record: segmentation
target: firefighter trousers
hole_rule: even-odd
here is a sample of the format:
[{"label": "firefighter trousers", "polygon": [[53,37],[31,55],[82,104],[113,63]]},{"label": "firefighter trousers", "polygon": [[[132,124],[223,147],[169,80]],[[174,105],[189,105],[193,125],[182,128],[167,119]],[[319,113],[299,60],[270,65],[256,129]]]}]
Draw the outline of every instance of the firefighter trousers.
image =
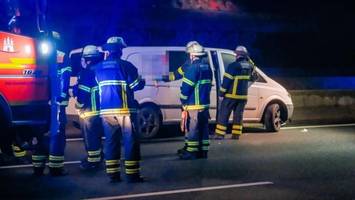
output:
[{"label": "firefighter trousers", "polygon": [[233,111],[233,119],[232,134],[237,135],[241,135],[243,126],[242,124],[244,109],[246,104],[246,100],[239,100],[227,98],[224,98],[221,103],[220,108],[218,115],[216,128],[215,132],[217,135],[221,135],[223,136],[226,134],[227,130],[228,123],[231,112]]},{"label": "firefighter trousers", "polygon": [[37,144],[35,144],[32,154],[32,163],[35,170],[38,169],[43,171],[44,170],[46,161],[48,157],[49,149],[49,138],[47,135],[41,134],[36,134],[35,138],[37,142]]},{"label": "firefighter trousers", "polygon": [[206,108],[205,110],[192,110],[188,111],[189,113],[189,117],[187,123],[187,129],[188,131],[186,135],[187,141],[187,149],[186,147],[187,152],[192,153],[197,153],[203,151],[207,152],[209,149],[209,130],[208,126],[209,112]]},{"label": "firefighter trousers", "polygon": [[49,167],[52,168],[60,168],[64,167],[64,152],[66,141],[66,136],[65,129],[67,121],[66,112],[66,106],[60,106],[58,116],[59,127],[57,132],[53,133],[50,134],[50,138],[49,159]]},{"label": "firefighter trousers", "polygon": [[130,115],[118,115],[102,116],[102,119],[105,137],[106,137],[104,145],[104,153],[106,166],[106,170],[107,174],[111,177],[120,175],[120,169],[121,147],[121,140],[123,140],[124,152],[125,162],[124,160],[125,170],[125,174],[128,176],[140,176],[140,168],[139,163],[140,159],[140,141],[139,134],[137,131],[137,124],[136,119],[137,119],[135,114]]},{"label": "firefighter trousers", "polygon": [[101,161],[101,145],[102,147],[101,139],[102,135],[103,137],[103,132],[102,121],[99,115],[97,116],[88,117],[84,118],[80,118],[82,134],[83,135],[85,147],[87,152],[87,161],[90,163],[96,163]]}]

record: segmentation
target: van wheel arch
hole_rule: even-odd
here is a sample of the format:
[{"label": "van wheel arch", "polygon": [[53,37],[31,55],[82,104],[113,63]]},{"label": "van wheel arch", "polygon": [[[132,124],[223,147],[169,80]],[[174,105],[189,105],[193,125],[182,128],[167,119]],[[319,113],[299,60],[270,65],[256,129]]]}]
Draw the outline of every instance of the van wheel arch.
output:
[{"label": "van wheel arch", "polygon": [[152,102],[145,102],[139,105],[138,120],[138,127],[141,137],[142,138],[147,139],[152,138],[157,136],[160,129],[162,125],[163,117],[160,107],[156,104]]},{"label": "van wheel arch", "polygon": [[[282,123],[287,121],[288,112],[287,110],[287,106],[280,100],[272,100],[266,105],[264,110],[263,113],[261,122],[263,123],[267,131],[272,132],[278,132],[280,129]],[[280,126],[275,125],[274,122],[275,118],[279,118],[280,122]],[[279,111],[279,114],[275,113]]]}]

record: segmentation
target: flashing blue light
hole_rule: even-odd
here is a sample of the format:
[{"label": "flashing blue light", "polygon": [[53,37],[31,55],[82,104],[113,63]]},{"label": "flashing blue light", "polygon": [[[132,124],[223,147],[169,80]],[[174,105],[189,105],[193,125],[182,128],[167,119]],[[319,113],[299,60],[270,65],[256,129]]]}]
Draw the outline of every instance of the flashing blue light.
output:
[{"label": "flashing blue light", "polygon": [[40,43],[40,53],[43,55],[49,55],[49,54],[51,50],[51,46],[49,42],[45,41],[44,41]]}]

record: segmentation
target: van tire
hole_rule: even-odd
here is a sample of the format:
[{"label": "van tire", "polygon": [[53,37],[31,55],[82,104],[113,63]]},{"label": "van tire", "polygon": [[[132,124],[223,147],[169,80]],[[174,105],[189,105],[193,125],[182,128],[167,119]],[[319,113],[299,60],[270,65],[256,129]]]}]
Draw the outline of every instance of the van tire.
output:
[{"label": "van tire", "polygon": [[280,130],[282,122],[281,115],[281,109],[279,104],[275,103],[274,104],[270,104],[266,109],[265,115],[264,118],[264,124],[267,131],[272,132],[277,132]]},{"label": "van tire", "polygon": [[141,138],[145,139],[149,139],[155,137],[158,133],[161,127],[162,122],[161,117],[161,113],[159,107],[158,107],[153,104],[142,104],[139,110],[138,117],[138,121],[139,125],[138,125]]}]

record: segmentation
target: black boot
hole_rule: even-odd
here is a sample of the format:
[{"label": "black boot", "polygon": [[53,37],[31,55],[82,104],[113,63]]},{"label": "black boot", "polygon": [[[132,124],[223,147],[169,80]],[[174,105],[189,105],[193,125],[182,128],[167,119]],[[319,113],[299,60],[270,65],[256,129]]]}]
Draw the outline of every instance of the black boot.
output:
[{"label": "black boot", "polygon": [[138,174],[133,174],[135,175],[127,175],[127,182],[130,183],[135,183],[144,182],[145,180],[143,177]]},{"label": "black boot", "polygon": [[120,173],[113,173],[115,174],[109,174],[110,182],[110,183],[114,183],[121,182]]},{"label": "black boot", "polygon": [[179,158],[183,160],[194,160],[198,158],[197,153],[198,152],[192,152],[184,151],[183,153],[179,155]]},{"label": "black boot", "polygon": [[203,159],[207,159],[208,157],[208,151],[204,150],[200,150],[197,155],[198,158]]},{"label": "black boot", "polygon": [[33,175],[36,176],[42,176],[44,173],[44,167],[34,167],[33,170]]},{"label": "black boot", "polygon": [[100,168],[100,162],[90,162],[86,160],[88,159],[83,159],[85,160],[82,160],[80,164],[80,168],[83,170],[88,170],[86,171],[92,170],[96,170]]},{"label": "black boot", "polygon": [[240,136],[241,135],[233,134],[232,133],[231,139],[234,140],[239,140]]},{"label": "black boot", "polygon": [[66,169],[65,171],[65,169],[61,167],[62,168],[50,168],[52,167],[49,168],[50,174],[51,176],[55,177],[62,176],[66,176],[68,173]]}]

